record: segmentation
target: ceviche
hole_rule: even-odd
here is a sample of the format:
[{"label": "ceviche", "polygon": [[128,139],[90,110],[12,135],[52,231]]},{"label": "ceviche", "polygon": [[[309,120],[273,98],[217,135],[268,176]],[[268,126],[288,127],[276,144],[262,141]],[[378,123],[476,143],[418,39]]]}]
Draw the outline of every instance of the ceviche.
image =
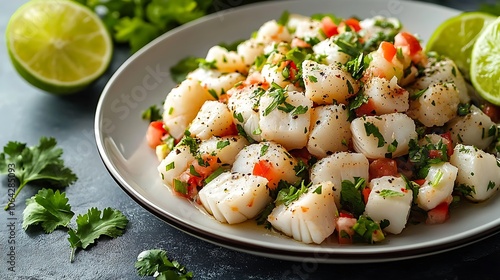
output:
[{"label": "ceviche", "polygon": [[375,243],[384,240],[387,235],[401,233],[409,223],[444,224],[459,201],[482,202],[490,199],[500,188],[500,165],[497,155],[499,108],[478,99],[452,60],[435,53],[426,53],[417,35],[405,30],[398,19],[378,16],[361,20],[354,18],[339,18],[329,14],[306,16],[284,12],[280,19],[267,21],[249,38],[237,43],[234,47],[212,46],[204,58],[197,59],[194,69],[166,96],[160,120],[151,122],[147,132],[148,144],[155,149],[159,160],[158,172],[163,182],[173,193],[192,201],[220,223],[235,224],[252,219],[262,225],[302,242],[319,244],[332,235],[342,244],[357,242]]}]

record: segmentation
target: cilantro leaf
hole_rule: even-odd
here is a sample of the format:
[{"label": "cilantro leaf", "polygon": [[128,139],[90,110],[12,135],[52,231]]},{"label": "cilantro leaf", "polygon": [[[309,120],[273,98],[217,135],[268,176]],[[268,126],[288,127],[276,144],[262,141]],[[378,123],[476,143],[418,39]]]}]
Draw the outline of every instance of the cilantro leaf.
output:
[{"label": "cilantro leaf", "polygon": [[114,238],[122,235],[128,223],[128,219],[119,211],[108,207],[103,210],[101,215],[101,211],[94,207],[89,209],[87,213],[83,215],[78,215],[76,220],[77,226],[77,230],[71,229],[68,232],[69,236],[68,240],[72,249],[71,258],[72,262],[77,248],[86,249],[89,245],[94,243],[96,239],[104,235]]},{"label": "cilantro leaf", "polygon": [[180,265],[177,261],[168,259],[166,251],[159,249],[154,249],[141,252],[138,256],[135,265],[134,265],[136,269],[139,276],[154,276],[158,279],[187,280],[193,278],[193,273],[187,270],[184,266]]},{"label": "cilantro leaf", "polygon": [[23,229],[27,230],[28,226],[40,224],[46,233],[50,233],[60,226],[67,227],[74,214],[71,210],[71,206],[68,204],[68,200],[64,192],[62,193],[58,190],[54,191],[51,189],[47,189],[43,188],[36,195],[26,200],[26,207],[23,213]]},{"label": "cilantro leaf", "polygon": [[308,192],[308,188],[312,185],[312,182],[308,183],[310,184],[305,184],[305,182],[301,180],[301,185],[299,189],[295,186],[291,186],[287,188],[280,189],[280,190],[275,201],[276,206],[283,204],[286,206],[299,199],[299,197],[303,194]]},{"label": "cilantro leaf", "polygon": [[363,178],[356,177],[354,182],[347,180],[343,180],[341,183],[340,202],[342,206],[342,209],[346,210],[357,216],[361,215],[365,209],[365,204],[364,204],[361,192],[363,188],[364,188],[366,184],[366,180]]},{"label": "cilantro leaf", "polygon": [[146,120],[150,122],[156,121],[158,120],[162,120],[162,118],[161,109],[156,106],[158,105],[155,104],[153,105],[152,105],[142,113],[142,119]]},{"label": "cilantro leaf", "polygon": [[[362,215],[358,219],[356,223],[352,228],[354,230],[355,234],[353,237],[356,242],[361,242],[372,243],[381,241],[385,239],[383,232],[381,229],[380,225],[367,216]],[[386,219],[383,223],[389,223]],[[384,225],[387,226],[389,225]]]},{"label": "cilantro leaf", "polygon": [[[57,141],[53,138],[41,137],[38,146],[27,147],[25,143],[12,141],[7,144],[0,155],[0,174],[6,174],[10,166],[15,166],[15,176],[19,181],[19,185],[13,197],[14,200],[26,184],[30,182],[43,183],[51,187],[64,187],[68,186],[76,181],[77,177],[70,169],[65,166],[61,157],[63,150],[56,147]],[[3,209],[8,210],[8,205]]]}]

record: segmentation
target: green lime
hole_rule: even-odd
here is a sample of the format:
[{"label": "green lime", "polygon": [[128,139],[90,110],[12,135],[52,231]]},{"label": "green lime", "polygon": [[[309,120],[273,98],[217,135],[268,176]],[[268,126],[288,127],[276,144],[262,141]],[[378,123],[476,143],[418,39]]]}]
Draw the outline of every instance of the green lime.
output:
[{"label": "green lime", "polygon": [[466,12],[450,18],[445,21],[436,29],[427,43],[426,47],[426,51],[434,51],[441,55],[446,56],[453,60],[466,79],[469,79],[470,59],[472,49],[477,38],[484,28],[497,18],[496,17],[486,13],[478,12]]},{"label": "green lime", "polygon": [[471,56],[471,63],[470,74],[472,84],[479,94],[486,100],[496,105],[500,105],[500,18],[498,18],[488,26],[485,29],[478,37],[474,45]]},{"label": "green lime", "polygon": [[19,8],[10,19],[6,31],[7,48],[14,67],[23,78],[33,85],[48,92],[56,94],[70,94],[81,90],[101,76],[109,65],[112,55],[113,48],[111,38],[106,28],[99,17],[89,9],[82,5],[73,1],[65,0],[34,0],[28,2]]}]

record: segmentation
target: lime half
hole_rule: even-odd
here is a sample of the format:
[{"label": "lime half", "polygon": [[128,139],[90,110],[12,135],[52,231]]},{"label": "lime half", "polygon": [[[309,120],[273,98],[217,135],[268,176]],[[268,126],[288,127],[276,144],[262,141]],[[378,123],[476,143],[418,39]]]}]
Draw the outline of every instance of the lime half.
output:
[{"label": "lime half", "polygon": [[475,41],[484,28],[496,19],[496,17],[482,12],[466,12],[450,18],[443,22],[433,33],[426,46],[426,51],[434,51],[441,55],[446,56],[453,60],[466,79],[469,79],[470,61],[471,54]]},{"label": "lime half", "polygon": [[500,18],[498,18],[483,31],[477,39],[474,45],[471,56],[471,66],[470,70],[471,82],[481,97],[495,105],[500,105]]},{"label": "lime half", "polygon": [[102,75],[109,65],[112,55],[113,48],[111,38],[106,28],[99,17],[89,9],[78,3],[67,0],[35,0],[28,2],[19,8],[11,17],[6,30],[6,38],[8,51],[14,66],[21,76],[33,85],[48,92],[56,94],[68,94],[80,91]]}]

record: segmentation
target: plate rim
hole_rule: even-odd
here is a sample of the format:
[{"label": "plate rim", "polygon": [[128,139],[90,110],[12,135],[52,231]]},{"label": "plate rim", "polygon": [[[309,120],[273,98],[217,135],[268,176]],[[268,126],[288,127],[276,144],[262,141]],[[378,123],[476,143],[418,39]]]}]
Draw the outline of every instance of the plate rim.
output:
[{"label": "plate rim", "polygon": [[[318,262],[331,263],[341,263],[382,262],[416,258],[439,253],[459,248],[479,241],[496,234],[500,231],[500,218],[494,222],[495,226],[484,229],[477,233],[466,236],[456,236],[454,241],[436,244],[419,248],[397,250],[393,248],[376,252],[322,252],[319,258],[317,253],[274,248],[257,244],[251,244],[233,239],[225,238],[216,234],[212,234],[188,223],[179,220],[150,202],[136,190],[130,186],[120,174],[118,169],[106,153],[105,140],[101,127],[101,122],[103,115],[103,107],[107,94],[120,73],[133,61],[145,53],[156,44],[175,34],[219,17],[216,13],[201,18],[167,32],[154,40],[128,58],[113,74],[106,84],[98,101],[94,122],[94,132],[98,153],[107,171],[124,192],[142,207],[163,221],[177,229],[190,235],[208,242],[234,250],[261,256],[294,261],[302,261],[307,258],[311,258]],[[225,10],[225,14],[243,10],[251,10],[261,6],[281,5],[282,1],[265,1]],[[432,6],[458,13],[458,10],[431,3],[398,0],[410,5]],[[381,3],[386,3],[391,0],[375,0]],[[286,2],[303,2],[303,0],[292,0]],[[369,0],[360,0],[360,2]]]}]

